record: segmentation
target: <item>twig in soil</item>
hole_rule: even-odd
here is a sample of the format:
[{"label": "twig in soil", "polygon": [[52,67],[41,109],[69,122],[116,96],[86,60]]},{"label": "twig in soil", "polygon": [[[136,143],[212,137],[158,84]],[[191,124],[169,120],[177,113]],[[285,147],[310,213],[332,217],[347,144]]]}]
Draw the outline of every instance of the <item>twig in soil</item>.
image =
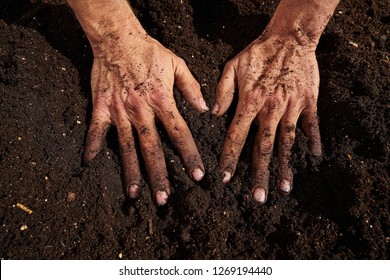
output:
[{"label": "twig in soil", "polygon": [[348,41],[350,42],[348,43],[356,48],[360,47],[359,46],[358,44],[352,41]]},{"label": "twig in soil", "polygon": [[26,206],[20,203],[17,203],[16,206],[22,210],[29,214],[31,214],[34,212]]}]

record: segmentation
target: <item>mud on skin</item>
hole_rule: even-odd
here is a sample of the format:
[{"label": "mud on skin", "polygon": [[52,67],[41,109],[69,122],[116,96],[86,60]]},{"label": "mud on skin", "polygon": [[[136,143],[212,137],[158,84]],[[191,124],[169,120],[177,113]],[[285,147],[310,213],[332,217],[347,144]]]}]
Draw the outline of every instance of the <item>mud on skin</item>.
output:
[{"label": "mud on skin", "polygon": [[[165,207],[156,207],[147,184],[139,190],[138,200],[130,202],[124,198],[120,155],[117,132],[112,127],[102,151],[88,167],[82,167],[82,158],[91,111],[91,104],[89,84],[92,55],[82,31],[69,9],[59,1],[31,4],[6,0],[5,9],[0,9],[0,48],[0,134],[0,194],[1,200],[0,257],[11,259],[117,259],[121,252],[124,258],[141,259],[265,259],[389,259],[389,144],[389,60],[387,53],[389,48],[388,17],[390,8],[387,1],[342,1],[321,39],[317,52],[321,79],[318,106],[324,158],[319,165],[309,153],[308,140],[301,131],[302,125],[299,121],[290,162],[294,175],[294,189],[288,197],[277,192],[278,161],[276,149],[271,158],[269,193],[267,203],[260,207],[252,200],[251,185],[253,144],[257,131],[256,125],[250,128],[232,182],[223,186],[217,166],[227,131],[234,115],[234,107],[219,119],[210,113],[200,116],[175,89],[174,95],[179,111],[188,124],[204,163],[206,174],[203,182],[195,183],[187,174],[180,157],[161,124],[156,124],[164,152],[171,189],[171,199]],[[259,35],[272,15],[277,3],[258,1],[213,1],[206,5],[204,1],[135,1],[131,2],[144,27],[167,47],[184,59],[201,86],[207,105],[215,102],[215,88],[226,61],[236,55]],[[201,16],[205,13],[216,14],[212,32]],[[34,212],[30,215],[13,206],[20,202]],[[229,11],[229,22],[222,15],[219,4]],[[66,198],[69,192],[76,194],[75,201],[67,202]],[[142,166],[140,173],[146,178],[146,172]],[[21,230],[22,225],[27,225],[27,230]]]}]

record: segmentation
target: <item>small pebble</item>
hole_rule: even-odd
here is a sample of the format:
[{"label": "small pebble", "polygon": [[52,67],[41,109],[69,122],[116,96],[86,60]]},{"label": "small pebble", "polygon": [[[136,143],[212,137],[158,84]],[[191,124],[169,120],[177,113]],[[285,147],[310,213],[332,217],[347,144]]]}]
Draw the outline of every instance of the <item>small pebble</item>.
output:
[{"label": "small pebble", "polygon": [[76,199],[76,194],[73,192],[68,192],[67,194],[66,201],[69,203],[74,202]]}]

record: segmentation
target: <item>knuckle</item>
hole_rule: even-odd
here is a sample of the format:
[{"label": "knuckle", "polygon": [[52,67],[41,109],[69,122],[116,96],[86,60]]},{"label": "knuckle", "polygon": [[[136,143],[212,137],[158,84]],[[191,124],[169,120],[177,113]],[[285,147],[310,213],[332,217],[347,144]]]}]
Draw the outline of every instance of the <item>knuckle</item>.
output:
[{"label": "knuckle", "polygon": [[288,162],[291,158],[292,153],[292,149],[294,142],[294,137],[290,136],[283,136],[279,141],[279,147],[278,145],[279,155],[279,163],[282,164],[286,161]]},{"label": "knuckle", "polygon": [[265,138],[269,138],[273,135],[270,128],[269,127],[265,127],[262,131],[262,136]]},{"label": "knuckle", "polygon": [[142,127],[143,123],[145,123],[142,111],[143,110],[136,106],[134,107],[128,107],[127,110],[130,122],[137,128]]},{"label": "knuckle", "polygon": [[271,156],[273,151],[273,142],[269,141],[265,141],[261,143],[260,142],[258,149],[258,150],[260,157],[265,157],[267,158]]},{"label": "knuckle", "polygon": [[[139,125],[138,134],[139,132],[140,136],[145,137],[150,137],[151,133],[151,127],[150,129],[147,125],[140,123],[142,122],[139,122],[140,127]],[[144,143],[148,143],[150,142],[146,142]]]},{"label": "knuckle", "polygon": [[249,104],[253,104],[257,103],[258,99],[258,95],[253,91],[248,91],[244,96],[243,100],[244,102]]},{"label": "knuckle", "polygon": [[281,135],[281,144],[282,144],[287,147],[291,148],[295,140],[295,135],[296,126],[293,124],[287,124],[284,128]]},{"label": "knuckle", "polygon": [[201,90],[201,86],[200,86],[199,82],[197,82],[194,78],[191,83],[191,86],[193,90],[198,92],[199,91]]},{"label": "knuckle", "polygon": [[123,145],[120,145],[120,150],[121,154],[131,154],[135,152],[135,148],[134,143],[131,142],[131,141],[127,141],[121,144]]},{"label": "knuckle", "polygon": [[283,132],[290,133],[295,133],[296,127],[296,125],[292,123],[287,123],[289,124],[286,124],[284,129],[285,131]]},{"label": "knuckle", "polygon": [[136,98],[127,98],[125,101],[125,106],[128,111],[131,115],[139,115],[140,111],[141,111],[143,106],[142,106],[140,101]]},{"label": "knuckle", "polygon": [[159,142],[149,141],[144,141],[142,151],[144,155],[148,158],[152,157],[157,159],[160,160],[160,157],[164,158],[163,157],[163,155],[161,156],[161,148],[162,150],[161,144],[157,143]]},{"label": "knuckle", "polygon": [[241,133],[238,131],[234,131],[228,134],[228,138],[231,144],[235,146],[239,146],[242,145],[243,141],[243,137]]},{"label": "knuckle", "polygon": [[169,114],[170,117],[174,118],[178,117],[176,115],[177,113],[175,112],[177,107],[176,103],[173,97],[169,96],[164,96],[158,101],[156,100],[154,104],[153,110],[156,112],[160,112],[163,115]]},{"label": "knuckle", "polygon": [[242,100],[246,112],[257,112],[260,104],[260,96],[254,91],[248,91],[244,96]]},{"label": "knuckle", "polygon": [[281,106],[283,101],[279,96],[274,96],[270,98],[268,102],[268,106],[269,112],[274,112],[278,110]]},{"label": "knuckle", "polygon": [[152,87],[150,91],[150,100],[154,103],[158,103],[162,101],[164,97],[164,93],[162,89],[163,88],[157,87]]},{"label": "knuckle", "polygon": [[284,134],[281,138],[281,144],[286,148],[291,148],[293,146],[295,139],[295,135],[289,134],[285,135]]},{"label": "knuckle", "polygon": [[179,129],[176,127],[173,128],[172,137],[173,138],[172,140],[176,146],[184,146],[188,143],[190,138],[189,137],[183,130]]},{"label": "knuckle", "polygon": [[151,110],[149,105],[147,104],[142,100],[138,98],[131,98],[126,99],[125,104],[126,110],[130,118],[132,123],[138,127],[145,125],[146,121],[149,117],[151,114]]},{"label": "knuckle", "polygon": [[140,106],[137,106],[137,102],[138,103],[136,99],[132,98],[128,98],[125,100],[125,104],[126,108],[132,111],[136,111]]}]

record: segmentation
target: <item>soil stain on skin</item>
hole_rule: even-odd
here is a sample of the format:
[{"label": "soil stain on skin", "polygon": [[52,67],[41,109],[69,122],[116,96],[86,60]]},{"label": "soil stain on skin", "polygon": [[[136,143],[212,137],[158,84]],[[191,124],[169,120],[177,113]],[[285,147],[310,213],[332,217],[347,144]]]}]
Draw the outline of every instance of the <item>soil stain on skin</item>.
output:
[{"label": "soil stain on skin", "polygon": [[[271,159],[269,196],[266,204],[260,206],[252,200],[251,186],[252,153],[257,127],[251,129],[232,182],[224,186],[218,167],[218,160],[228,128],[234,114],[234,106],[221,119],[209,113],[198,114],[175,89],[175,97],[179,110],[189,125],[205,165],[206,176],[199,184],[189,178],[178,154],[161,125],[157,124],[165,154],[172,193],[168,205],[161,207],[155,205],[148,184],[140,187],[138,200],[127,200],[124,194],[118,141],[115,129],[109,130],[106,148],[85,168],[81,163],[91,111],[89,79],[92,62],[92,53],[83,32],[71,11],[62,1],[6,1],[0,9],[0,212],[0,257],[6,259],[118,259],[120,255],[128,259],[390,259],[389,177],[390,63],[390,33],[389,20],[390,8],[386,0],[370,1],[348,0],[340,4],[323,35],[317,50],[321,79],[318,107],[324,157],[321,162],[310,156],[306,138],[298,126],[291,161],[294,172],[294,189],[289,196],[280,194],[276,185],[278,170],[276,151]],[[215,102],[215,88],[225,63],[261,34],[279,1],[236,0],[204,1],[146,1],[134,0],[132,5],[146,30],[168,48],[184,59],[202,87],[206,103],[210,106]],[[32,210],[30,214],[17,207],[18,203]],[[141,168],[144,178],[146,174],[141,161]]]}]

